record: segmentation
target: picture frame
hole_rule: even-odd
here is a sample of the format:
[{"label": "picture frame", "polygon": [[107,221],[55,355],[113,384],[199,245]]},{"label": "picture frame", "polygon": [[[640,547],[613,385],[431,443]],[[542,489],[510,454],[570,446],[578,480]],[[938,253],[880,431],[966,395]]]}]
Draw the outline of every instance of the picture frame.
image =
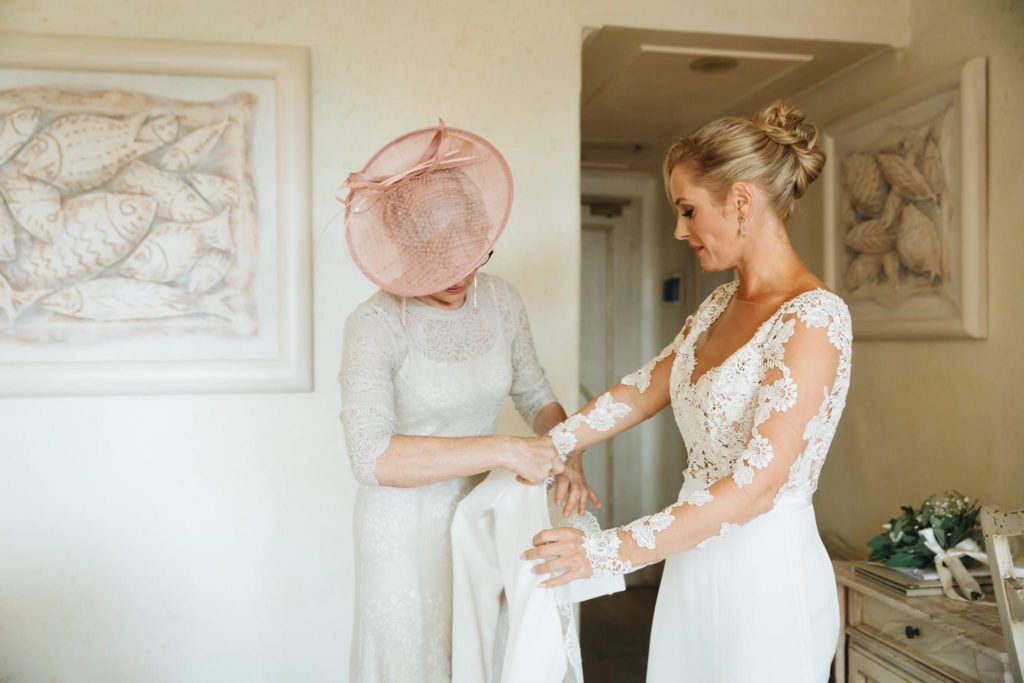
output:
[{"label": "picture frame", "polygon": [[0,33],[0,214],[0,396],[38,395],[306,391],[312,390],[312,305],[310,191],[310,58],[306,47],[36,35]]},{"label": "picture frame", "polygon": [[988,330],[987,301],[987,146],[986,59],[981,57],[849,116],[825,128],[825,218],[824,261],[826,282],[851,308],[855,339],[905,339],[986,338]]}]

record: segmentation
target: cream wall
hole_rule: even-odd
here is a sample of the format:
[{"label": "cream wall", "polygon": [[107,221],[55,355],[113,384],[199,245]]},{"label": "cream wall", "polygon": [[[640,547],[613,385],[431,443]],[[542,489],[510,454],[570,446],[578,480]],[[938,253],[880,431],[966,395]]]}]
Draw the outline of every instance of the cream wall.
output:
[{"label": "cream wall", "polygon": [[[927,495],[955,487],[963,493],[998,505],[1024,505],[1024,358],[1024,303],[1021,298],[1024,287],[1024,126],[1024,3],[1008,0],[965,3],[954,0],[912,0],[909,39],[906,48],[877,57],[797,101],[812,122],[824,125],[977,56],[988,56],[988,174],[989,338],[982,341],[855,341],[852,382],[846,410],[815,501],[821,528],[866,553],[864,542],[904,504],[918,504]],[[820,273],[822,260],[820,221],[822,186],[816,183],[790,229],[807,261]]]},{"label": "cream wall", "polygon": [[[352,596],[351,509],[355,489],[342,445],[335,380],[343,318],[372,288],[351,265],[336,221],[321,240],[314,269],[316,392],[295,394],[9,399],[0,401],[0,678],[10,682],[309,682],[346,681]],[[313,229],[318,232],[337,212],[332,193],[344,175],[397,132],[430,124],[439,116],[490,137],[507,155],[519,183],[511,227],[499,245],[492,271],[514,280],[527,300],[541,356],[561,397],[576,396],[579,209],[578,200],[580,38],[583,27],[611,24],[902,44],[907,34],[906,2],[793,0],[783,11],[756,0],[692,3],[652,0],[639,7],[610,0],[522,0],[518,2],[410,0],[399,2],[248,0],[0,0],[0,30],[307,45],[311,48],[313,79]],[[1013,332],[996,318],[992,341],[1006,357]],[[1008,425],[1010,404],[990,404],[971,412],[979,421],[997,412]],[[1002,286],[1013,285],[1008,251],[1002,260]],[[960,354],[956,368],[962,374],[968,355]]]}]

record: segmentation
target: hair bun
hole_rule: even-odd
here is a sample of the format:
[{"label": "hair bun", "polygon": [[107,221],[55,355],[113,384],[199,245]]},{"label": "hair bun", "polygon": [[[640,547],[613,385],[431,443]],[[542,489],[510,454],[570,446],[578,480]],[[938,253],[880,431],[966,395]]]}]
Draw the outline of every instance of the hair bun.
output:
[{"label": "hair bun", "polygon": [[819,176],[825,161],[825,155],[817,146],[819,133],[816,127],[804,121],[803,113],[784,100],[777,100],[753,117],[751,122],[775,143],[788,147],[793,153],[797,163],[794,169],[794,193],[797,198],[802,196],[807,186]]}]

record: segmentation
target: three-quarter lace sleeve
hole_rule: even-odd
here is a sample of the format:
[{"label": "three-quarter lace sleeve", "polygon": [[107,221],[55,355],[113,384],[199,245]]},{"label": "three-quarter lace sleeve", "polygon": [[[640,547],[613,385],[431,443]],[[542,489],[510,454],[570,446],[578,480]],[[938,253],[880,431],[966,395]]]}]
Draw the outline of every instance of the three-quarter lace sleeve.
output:
[{"label": "three-quarter lace sleeve", "polygon": [[510,393],[517,410],[528,425],[532,428],[534,419],[539,411],[547,405],[557,400],[537,356],[525,306],[516,290],[506,283],[496,282],[499,307],[511,348],[511,359],[513,370],[513,381]]},{"label": "three-quarter lace sleeve", "polygon": [[382,313],[369,305],[363,305],[346,320],[342,363],[338,378],[341,390],[342,407],[340,417],[343,425],[346,445],[355,477],[360,483],[375,486],[379,484],[374,474],[376,460],[387,448],[396,427],[393,380],[399,353],[399,346]]}]

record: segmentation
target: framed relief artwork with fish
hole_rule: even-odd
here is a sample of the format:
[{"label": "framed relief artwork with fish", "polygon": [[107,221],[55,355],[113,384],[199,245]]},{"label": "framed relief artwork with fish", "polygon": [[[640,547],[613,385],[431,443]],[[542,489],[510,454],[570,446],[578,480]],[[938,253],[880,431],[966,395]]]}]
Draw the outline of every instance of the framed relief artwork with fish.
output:
[{"label": "framed relief artwork with fish", "polygon": [[0,34],[0,395],[103,393],[298,391],[311,389],[311,314],[309,180],[309,57],[306,48]]},{"label": "framed relief artwork with fish", "polygon": [[825,170],[825,281],[849,302],[856,339],[984,338],[987,334],[986,139],[986,60],[978,57],[959,68],[903,92],[827,127],[825,143],[829,161]]}]

